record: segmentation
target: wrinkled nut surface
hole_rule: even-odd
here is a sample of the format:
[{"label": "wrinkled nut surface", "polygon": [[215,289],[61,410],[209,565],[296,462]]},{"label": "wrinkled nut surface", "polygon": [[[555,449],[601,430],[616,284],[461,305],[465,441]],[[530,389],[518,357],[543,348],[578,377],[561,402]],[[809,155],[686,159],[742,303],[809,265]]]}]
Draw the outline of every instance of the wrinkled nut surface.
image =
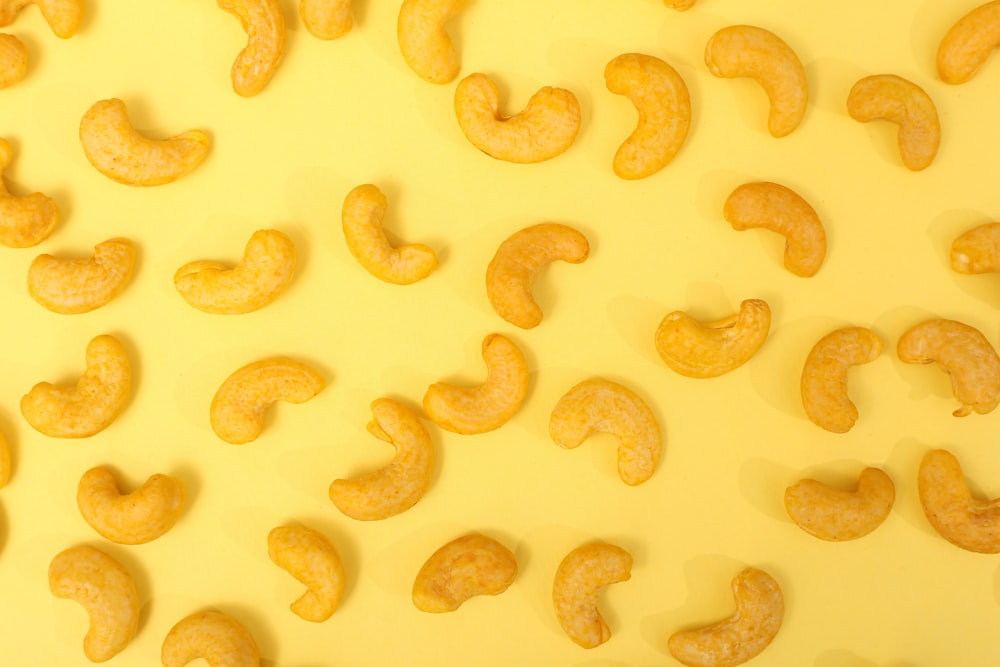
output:
[{"label": "wrinkled nut surface", "polygon": [[886,120],[899,125],[897,140],[899,152],[904,165],[914,172],[929,167],[936,155],[941,141],[941,127],[935,104],[928,94],[916,84],[896,75],[885,74],[866,77],[855,83],[848,95],[847,108],[850,116],[861,123],[876,120]]},{"label": "wrinkled nut surface", "polygon": [[29,266],[27,281],[28,292],[35,301],[52,312],[63,314],[78,314],[88,312],[107,304],[124,290],[132,274],[135,262],[135,249],[132,243],[125,239],[112,239],[96,245],[93,257],[68,259],[45,254],[36,257]]},{"label": "wrinkled nut surface", "polygon": [[768,121],[768,129],[771,135],[780,138],[788,135],[799,126],[807,110],[809,95],[809,88],[805,70],[800,59],[791,47],[777,35],[760,27],[745,25],[736,25],[724,28],[713,35],[706,46],[705,57],[706,65],[713,75],[726,78],[743,77],[753,78],[762,88],[769,98],[770,106]]},{"label": "wrinkled nut surface", "polygon": [[528,363],[522,351],[509,339],[499,334],[490,334],[482,341],[482,355],[488,370],[488,377],[483,383],[472,386],[462,386],[441,382],[431,384],[423,398],[423,408],[430,419],[440,427],[448,431],[461,434],[478,434],[497,429],[511,419],[524,402],[530,381]]},{"label": "wrinkled nut surface", "polygon": [[540,324],[543,318],[542,310],[534,299],[533,289],[538,276],[542,269],[551,262],[558,260],[574,264],[582,263],[589,257],[590,247],[586,236],[571,227],[556,223],[542,223],[519,230],[501,243],[487,268],[486,277],[487,296],[495,312],[508,322],[524,329],[530,329]]},{"label": "wrinkled nut surface", "polygon": [[454,611],[471,597],[483,595],[497,595],[505,591],[512,583],[517,575],[518,567],[514,554],[506,547],[494,539],[477,533],[473,533],[452,540],[435,551],[423,565],[416,576],[412,590],[412,600],[415,606],[422,611],[432,613],[442,613]]},{"label": "wrinkled nut surface", "polygon": [[333,40],[342,37],[352,29],[354,23],[352,11],[353,0],[300,0],[299,11],[303,24],[311,35],[321,40]]},{"label": "wrinkled nut surface", "polygon": [[627,484],[633,486],[646,482],[655,471],[661,456],[662,442],[661,431],[657,418],[646,402],[635,392],[621,384],[601,378],[591,378],[574,386],[560,398],[550,416],[549,431],[551,438],[562,448],[576,448],[593,433],[609,433],[618,439],[618,475]]},{"label": "wrinkled nut surface", "polygon": [[123,345],[111,335],[100,335],[90,341],[86,349],[86,369],[74,385],[56,385],[46,382],[37,383],[20,401],[20,410],[30,425],[44,435],[63,438],[82,438],[92,436],[108,427],[124,409],[130,396],[132,371],[127,353]]},{"label": "wrinkled nut surface", "polygon": [[397,40],[405,62],[418,76],[431,83],[442,84],[450,82],[458,75],[460,68],[460,56],[444,25],[464,9],[467,0],[403,0],[397,23]]},{"label": "wrinkled nut surface", "polygon": [[847,383],[849,367],[868,363],[878,358],[882,350],[882,340],[869,329],[861,327],[845,327],[827,334],[816,343],[810,351],[804,365],[800,382],[801,399],[807,416],[811,421],[826,430],[835,433],[845,433],[851,429],[859,417],[858,407],[849,399]]},{"label": "wrinkled nut surface", "polygon": [[129,493],[120,492],[114,476],[107,468],[98,466],[89,470],[82,476],[77,489],[77,505],[85,521],[100,535],[115,543],[131,545],[147,543],[163,535],[175,525],[184,509],[185,493],[183,483],[177,479],[161,474],[153,474],[140,486]]},{"label": "wrinkled nut surface", "polygon": [[605,67],[605,83],[610,92],[625,96],[635,105],[639,118],[636,128],[617,150],[613,160],[613,170],[620,177],[626,179],[640,179],[652,175],[671,162],[685,142],[691,123],[691,111],[690,96],[685,82],[676,70],[663,60],[645,54],[627,53],[616,57]]},{"label": "wrinkled nut surface", "polygon": [[259,650],[253,637],[244,625],[231,616],[218,612],[209,611],[191,614],[174,625],[165,637],[161,649],[161,660],[163,667],[182,667],[200,657],[211,667],[260,667]]},{"label": "wrinkled nut surface", "polygon": [[13,160],[13,150],[8,141],[0,138],[0,244],[13,248],[31,247],[46,239],[60,220],[59,210],[54,200],[42,193],[34,193],[24,196],[14,196],[8,190],[2,176]]},{"label": "wrinkled nut surface", "polygon": [[287,38],[287,28],[280,0],[217,0],[218,6],[239,19],[248,39],[246,45],[238,54],[231,68],[231,80],[234,91],[242,97],[251,97],[261,93],[275,73],[283,57]]},{"label": "wrinkled nut surface", "polygon": [[795,524],[808,533],[818,538],[829,541],[846,541],[860,538],[868,534],[884,522],[893,507],[895,498],[895,487],[890,477],[880,469],[869,467],[861,472],[856,490],[851,491],[832,487],[814,479],[803,479],[787,488],[784,495],[784,503],[786,511]]},{"label": "wrinkled nut surface", "polygon": [[902,335],[897,344],[897,353],[900,360],[906,363],[919,364],[935,363],[950,376],[954,395],[963,405],[952,414],[959,417],[966,416],[973,412],[984,414],[991,412],[1000,402],[1000,356],[981,332],[973,327],[958,321],[943,319],[932,319],[917,324]]},{"label": "wrinkled nut surface", "polygon": [[486,74],[474,73],[458,82],[454,97],[454,107],[460,128],[471,143],[478,149],[496,159],[516,163],[536,163],[551,159],[565,152],[573,143],[578,133],[581,121],[580,105],[574,93],[561,88],[545,87],[538,90],[519,113],[509,117],[501,113],[498,87]]},{"label": "wrinkled nut surface", "polygon": [[631,555],[619,546],[605,543],[592,543],[576,548],[564,557],[557,569],[553,580],[552,598],[555,614],[560,625],[569,638],[583,648],[594,648],[610,639],[612,632],[598,609],[599,594],[604,587],[630,579],[633,560]]},{"label": "wrinkled nut surface", "polygon": [[93,662],[105,662],[124,650],[137,633],[140,609],[138,592],[131,574],[114,558],[100,550],[87,546],[78,546],[62,551],[53,558],[48,569],[48,582],[51,593],[57,598],[74,600],[84,608],[89,616],[89,628],[83,640],[84,655]]},{"label": "wrinkled nut surface", "polygon": [[4,27],[12,24],[21,10],[29,4],[36,4],[46,22],[57,37],[64,39],[72,37],[80,27],[85,13],[85,0],[0,0],[0,27]]},{"label": "wrinkled nut surface", "polygon": [[979,274],[1000,271],[1000,222],[991,222],[974,227],[961,234],[953,240],[950,250],[950,259],[951,267],[957,272],[964,274]]},{"label": "wrinkled nut surface", "polygon": [[386,466],[354,478],[334,480],[329,488],[329,498],[339,510],[353,519],[367,521],[385,519],[399,514],[411,508],[423,497],[430,485],[433,475],[435,456],[430,434],[414,411],[399,402],[384,397],[373,402],[371,406],[373,417],[367,428],[373,436],[391,444],[397,449],[392,461]]},{"label": "wrinkled nut surface", "polygon": [[319,373],[303,363],[283,357],[273,357],[249,363],[231,374],[218,389],[211,403],[210,420],[213,431],[224,441],[231,444],[243,444],[255,440],[264,431],[266,414],[269,407],[278,401],[300,404],[310,400],[325,387],[325,381]]},{"label": "wrinkled nut surface", "polygon": [[995,47],[1000,46],[1000,0],[996,0],[979,5],[957,21],[947,32],[940,43],[937,53],[937,71],[943,81],[950,84],[962,84],[973,78],[988,59]]},{"label": "wrinkled nut surface", "polygon": [[946,450],[931,450],[924,455],[918,470],[918,492],[922,508],[930,523],[941,536],[958,547],[975,552],[992,554],[1000,553],[1000,498],[984,500],[972,496],[960,464],[955,456]]},{"label": "wrinkled nut surface", "polygon": [[685,376],[695,378],[708,378],[720,376],[733,370],[747,362],[763,346],[769,332],[771,316],[768,304],[759,298],[742,301],[739,313],[714,322],[703,323],[682,311],[675,311],[664,317],[657,329],[654,340],[656,349],[662,360],[674,371]]},{"label": "wrinkled nut surface", "polygon": [[0,90],[9,87],[23,79],[27,71],[28,59],[28,52],[23,42],[15,36],[10,34],[0,34]]},{"label": "wrinkled nut surface", "polygon": [[276,527],[267,535],[268,555],[275,564],[285,570],[308,589],[290,605],[291,611],[305,620],[312,622],[321,622],[330,618],[340,605],[344,595],[346,583],[345,570],[338,552],[332,543],[320,532],[302,525],[290,524]]}]

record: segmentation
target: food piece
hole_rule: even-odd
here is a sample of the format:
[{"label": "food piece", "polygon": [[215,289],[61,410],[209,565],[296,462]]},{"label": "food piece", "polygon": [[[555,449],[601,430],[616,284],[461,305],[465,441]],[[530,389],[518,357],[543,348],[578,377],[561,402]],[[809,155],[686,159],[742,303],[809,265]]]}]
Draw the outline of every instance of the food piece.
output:
[{"label": "food piece", "polygon": [[609,640],[612,633],[597,606],[601,590],[608,585],[625,581],[630,578],[633,559],[627,551],[615,545],[597,542],[578,547],[565,556],[558,567],[554,577],[552,596],[555,613],[560,625],[569,638],[583,648],[594,648]]},{"label": "food piece", "polygon": [[441,613],[454,611],[471,597],[482,595],[498,595],[507,589],[515,579],[518,569],[516,558],[510,550],[492,538],[477,533],[473,533],[452,540],[435,551],[422,566],[415,579],[412,591],[412,599],[415,606],[422,611],[433,613]]},{"label": "food piece", "polygon": [[78,485],[77,504],[83,518],[100,535],[115,543],[131,545],[147,543],[161,536],[174,526],[183,511],[185,503],[185,492],[183,484],[180,480],[161,474],[155,474],[149,477],[144,484],[127,494],[122,494],[119,490],[113,475],[108,469],[99,466],[90,469],[82,477]]},{"label": "food piece", "polygon": [[237,94],[243,97],[250,97],[259,94],[266,86],[273,76],[283,57],[287,36],[287,28],[280,0],[217,0],[218,6],[238,18],[248,37],[247,45],[240,51],[231,68],[232,87]]},{"label": "food piece", "polygon": [[925,91],[914,83],[896,75],[886,74],[866,77],[854,84],[848,96],[847,107],[850,116],[861,123],[876,120],[886,120],[899,125],[897,141],[901,158],[907,168],[916,172],[930,166],[936,156],[941,140],[941,129],[938,114],[933,101]]},{"label": "food piece", "polygon": [[58,223],[60,216],[58,206],[50,197],[41,193],[34,193],[24,196],[15,196],[8,191],[3,175],[13,160],[13,149],[5,139],[0,139],[0,244],[13,248],[22,248],[34,246],[47,238]]},{"label": "food piece", "polygon": [[979,71],[1000,41],[1000,0],[995,0],[978,6],[959,19],[947,32],[940,42],[937,54],[937,71],[943,81],[950,84],[962,84],[972,79]]},{"label": "food piece", "polygon": [[302,21],[308,32],[316,38],[324,40],[332,40],[337,39],[348,33],[353,28],[352,0],[300,0],[299,10]]},{"label": "food piece", "polygon": [[927,518],[936,531],[947,540],[959,547],[974,552],[993,554],[1000,553],[1000,498],[983,500],[972,496],[957,458],[945,449],[928,451],[921,461],[918,472],[918,491],[921,505]]},{"label": "food piece", "polygon": [[787,488],[784,495],[784,504],[788,514],[795,524],[811,535],[827,541],[844,541],[857,539],[871,532],[885,521],[893,507],[895,496],[895,487],[890,477],[879,468],[870,468],[863,469],[855,491],[838,489],[813,479],[804,479]]},{"label": "food piece", "polygon": [[308,622],[321,622],[329,619],[339,606],[344,596],[346,577],[343,564],[335,547],[322,533],[302,525],[288,524],[271,529],[267,537],[268,555],[275,564],[287,571],[307,588],[306,592],[290,604],[291,611]]},{"label": "food piece", "polygon": [[882,346],[880,338],[869,329],[861,327],[846,327],[835,330],[823,337],[814,345],[806,359],[801,376],[800,387],[801,398],[806,414],[811,421],[826,430],[835,433],[845,433],[853,427],[859,416],[857,408],[849,398],[847,384],[849,367],[874,361],[881,354]]},{"label": "food piece", "polygon": [[55,35],[60,38],[67,39],[73,36],[81,25],[85,11],[85,0],[0,0],[0,27],[8,26],[13,23],[22,9],[31,3],[37,6],[43,17]]},{"label": "food piece", "polygon": [[161,650],[161,660],[163,667],[183,667],[195,659],[201,658],[212,667],[261,667],[259,651],[253,636],[241,623],[231,616],[216,611],[206,611],[189,615],[173,626],[164,639]]},{"label": "food piece", "polygon": [[770,308],[764,300],[750,299],[742,302],[739,313],[714,322],[702,323],[681,310],[670,313],[660,322],[654,340],[658,354],[671,369],[684,376],[695,378],[708,378],[720,376],[731,371],[747,362],[765,342],[770,328]]},{"label": "food piece", "polygon": [[107,304],[125,288],[131,276],[135,261],[135,249],[131,242],[125,239],[112,239],[96,245],[94,257],[74,259],[59,258],[46,254],[36,257],[29,267],[27,279],[28,292],[33,299],[48,310],[62,314],[78,314],[88,312]]},{"label": "food piece", "polygon": [[684,11],[691,8],[696,4],[697,0],[664,0],[665,6],[679,11]]},{"label": "food piece", "polygon": [[0,34],[0,89],[7,88],[22,80],[26,74],[28,62],[28,52],[23,42],[15,36],[10,34]]},{"label": "food piece", "polygon": [[465,0],[403,0],[397,23],[397,40],[404,59],[411,69],[423,79],[431,83],[442,84],[450,82],[457,76],[460,69],[460,56],[444,25],[463,10],[466,4]]},{"label": "food piece", "polygon": [[950,251],[950,260],[952,268],[957,272],[965,274],[977,274],[1000,271],[1000,222],[992,222],[976,226],[963,233],[953,240]]}]

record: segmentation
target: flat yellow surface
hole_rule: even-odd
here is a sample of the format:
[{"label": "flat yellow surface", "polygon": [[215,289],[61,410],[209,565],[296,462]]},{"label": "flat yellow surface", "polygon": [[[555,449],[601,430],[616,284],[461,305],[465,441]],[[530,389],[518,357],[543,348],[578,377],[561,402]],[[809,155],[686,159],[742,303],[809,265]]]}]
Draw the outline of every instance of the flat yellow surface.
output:
[{"label": "flat yellow surface", "polygon": [[[960,459],[976,494],[1000,496],[999,413],[956,418],[948,376],[934,367],[902,365],[894,353],[899,334],[929,316],[959,319],[1000,341],[1000,277],[956,275],[947,264],[951,238],[1000,214],[996,161],[1000,145],[1000,66],[994,57],[972,81],[956,88],[938,80],[933,62],[939,38],[978,0],[851,2],[704,0],[681,14],[654,0],[474,0],[448,25],[461,54],[463,76],[479,71],[494,76],[510,114],[546,84],[571,89],[582,104],[582,131],[566,154],[537,165],[504,164],[478,152],[461,134],[452,111],[453,86],[420,81],[400,57],[395,28],[399,2],[356,1],[354,30],[337,41],[321,42],[303,29],[296,2],[284,0],[289,46],[276,75],[259,97],[240,99],[231,88],[228,69],[247,39],[238,21],[208,0],[93,2],[78,34],[59,41],[32,5],[6,30],[21,37],[31,54],[27,78],[0,93],[0,132],[16,149],[5,179],[15,194],[43,191],[56,199],[64,220],[46,241],[32,249],[0,248],[0,429],[10,442],[15,471],[0,495],[0,663],[19,666],[87,664],[81,645],[88,621],[80,605],[50,595],[45,572],[54,554],[77,543],[95,545],[123,562],[136,580],[143,608],[137,637],[110,665],[158,665],[161,642],[175,622],[197,610],[232,613],[252,631],[267,667],[419,665],[672,665],[665,643],[672,632],[727,617],[733,610],[728,582],[747,564],[769,570],[784,590],[787,611],[779,635],[753,665],[836,667],[986,666],[1000,664],[1000,559],[964,551],[939,538],[921,512],[915,483],[918,461],[929,448],[947,447]],[[489,434],[461,436],[430,427],[439,463],[430,490],[413,509],[385,521],[361,523],[340,514],[327,497],[329,482],[388,463],[393,449],[365,432],[371,401],[387,395],[417,408],[428,385],[441,379],[473,385],[486,379],[479,344],[495,331],[522,345],[532,369],[529,398],[511,422]],[[635,107],[603,85],[604,65],[625,51],[649,53],[672,63],[688,84],[694,115],[688,142],[668,168],[640,182],[625,182],[610,170],[614,151],[636,124]],[[565,451],[547,437],[548,414],[565,390],[591,375],[626,383],[652,405],[667,438],[661,466],[647,483],[631,489],[617,478],[614,439],[604,435]],[[105,332],[125,342],[136,372],[132,400],[118,420],[94,438],[64,442],[35,432],[19,414],[19,398],[39,381],[72,382],[82,372],[85,343]],[[177,183],[142,190],[112,182],[89,166],[76,133],[87,107],[109,96],[126,100],[136,128],[159,139],[199,127],[213,138],[209,159]],[[236,262],[254,229],[281,229],[296,242],[300,263],[290,290],[260,312],[234,316],[207,315],[187,306],[171,283],[175,269],[197,258]],[[703,64],[703,48],[714,31],[737,22],[759,25],[782,35],[804,62],[813,96],[802,126],[782,140],[766,133],[767,99],[754,81],[715,79]],[[666,313],[684,309],[705,320],[725,317],[747,298],[765,298],[773,312],[771,335],[750,363],[718,379],[696,380],[675,375],[657,357],[652,334]],[[155,542],[129,547],[108,543],[83,522],[75,502],[76,482],[92,465],[110,465],[128,488],[161,471],[185,482],[189,502],[179,524]],[[567,223],[588,235],[593,252],[583,265],[553,264],[541,274],[535,293],[546,315],[537,329],[520,331],[494,314],[485,293],[485,268],[503,238],[542,220]],[[320,370],[328,387],[307,404],[274,406],[262,437],[241,447],[223,443],[209,427],[209,401],[226,376],[251,360],[287,355]],[[854,543],[823,543],[794,526],[782,509],[783,490],[804,476],[846,486],[867,465],[882,466],[896,482],[897,504],[881,528]],[[132,283],[115,301],[86,315],[55,315],[35,303],[24,289],[26,268],[39,252],[79,257],[115,235],[132,239],[140,251]],[[491,535],[516,553],[520,573],[505,594],[472,599],[452,614],[423,614],[409,600],[413,578],[427,557],[446,541],[473,530]],[[798,278],[781,267],[782,239],[766,231],[735,232],[722,218],[722,202],[737,185],[754,179],[785,183],[811,202],[826,225],[830,252],[815,278]],[[882,357],[851,372],[851,394],[862,416],[847,435],[829,434],[805,419],[798,377],[807,352],[823,334],[846,324],[872,327],[886,343]],[[599,600],[613,636],[597,649],[583,650],[562,634],[550,602],[552,575],[565,553],[595,539],[616,543],[635,557],[631,580],[607,588]],[[895,73],[921,85],[937,104],[943,127],[941,150],[931,168],[915,174],[902,167],[889,122],[857,123],[846,114],[846,93],[861,76]],[[344,196],[361,183],[376,183],[390,200],[385,226],[395,240],[433,246],[442,263],[428,279],[407,287],[384,284],[361,269],[345,246],[339,215]],[[287,609],[303,588],[267,557],[267,531],[289,521],[324,531],[342,555],[349,581],[343,605],[329,621],[308,624]]]}]

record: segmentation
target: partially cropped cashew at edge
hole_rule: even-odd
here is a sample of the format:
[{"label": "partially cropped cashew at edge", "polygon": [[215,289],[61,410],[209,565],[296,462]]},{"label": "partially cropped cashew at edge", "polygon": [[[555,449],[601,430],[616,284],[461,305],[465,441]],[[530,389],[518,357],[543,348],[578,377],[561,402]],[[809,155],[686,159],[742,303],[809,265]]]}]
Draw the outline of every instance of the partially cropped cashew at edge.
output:
[{"label": "partially cropped cashew at edge", "polygon": [[950,248],[950,265],[956,272],[964,274],[980,274],[1000,271],[1000,222],[992,222],[976,226],[964,232],[954,239]]},{"label": "partially cropped cashew at edge", "polygon": [[950,451],[938,449],[927,452],[920,462],[917,476],[919,499],[925,515],[937,533],[956,546],[974,552],[992,554],[1000,553],[1000,497],[986,500],[973,497],[958,459]]},{"label": "partially cropped cashew at edge", "polygon": [[311,35],[321,40],[335,40],[345,35],[352,29],[354,22],[352,11],[353,0],[300,0],[299,11],[303,24]]},{"label": "partially cropped cashew at edge", "polygon": [[464,9],[467,0],[403,0],[397,20],[397,39],[400,50],[407,65],[421,78],[431,83],[444,84],[454,79],[460,70],[460,56],[444,25]]},{"label": "partially cropped cashew at edge", "polygon": [[1000,42],[1000,0],[985,3],[973,9],[952,25],[940,42],[936,58],[937,71],[941,79],[946,83],[958,85],[971,80],[980,70]]},{"label": "partially cropped cashew at edge", "polygon": [[231,68],[231,79],[233,90],[242,97],[252,97],[262,92],[275,73],[283,57],[287,38],[287,28],[280,0],[217,0],[218,6],[239,19],[248,39],[245,47],[239,52]]},{"label": "partially cropped cashew at edge", "polygon": [[200,657],[212,667],[260,667],[259,649],[252,635],[244,625],[230,615],[214,611],[206,611],[189,615],[175,624],[164,638],[161,649],[161,660],[163,667],[182,667]]},{"label": "partially cropped cashew at edge", "polygon": [[0,0],[0,28],[13,24],[22,9],[31,4],[37,5],[43,17],[55,35],[62,39],[67,39],[73,36],[78,30],[82,23],[86,8],[86,0]]},{"label": "partially cropped cashew at edge", "polygon": [[7,140],[0,138],[0,244],[13,248],[22,248],[35,246],[50,236],[60,219],[59,209],[53,199],[42,193],[34,193],[24,196],[15,196],[8,191],[3,174],[13,161],[13,149]]}]

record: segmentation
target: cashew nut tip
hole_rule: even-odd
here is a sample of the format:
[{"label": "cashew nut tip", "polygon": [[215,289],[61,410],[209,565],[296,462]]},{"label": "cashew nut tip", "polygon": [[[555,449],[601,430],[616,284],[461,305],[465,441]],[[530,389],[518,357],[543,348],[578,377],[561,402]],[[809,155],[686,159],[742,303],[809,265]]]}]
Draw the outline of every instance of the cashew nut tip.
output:
[{"label": "cashew nut tip", "polygon": [[941,139],[941,127],[935,104],[928,94],[916,84],[897,75],[885,74],[866,77],[854,84],[848,96],[847,107],[850,116],[861,123],[876,120],[886,120],[899,126],[897,138],[898,148],[903,164],[912,171],[922,170],[931,165],[938,151]]},{"label": "cashew nut tip", "polygon": [[952,453],[940,449],[927,452],[921,461],[918,472],[918,492],[922,508],[931,525],[943,538],[961,548],[974,552],[992,554],[1000,553],[1000,498],[984,500],[972,496],[959,462]]},{"label": "cashew nut tip", "polygon": [[979,5],[957,21],[947,32],[940,42],[937,54],[937,71],[943,81],[950,84],[962,84],[973,78],[985,63],[993,51],[1000,43],[1000,0],[996,0]]},{"label": "cashew nut tip", "polygon": [[951,266],[956,272],[964,274],[979,274],[1000,271],[1000,222],[991,222],[974,227],[956,237],[952,243],[950,250],[950,260]]},{"label": "cashew nut tip", "polygon": [[696,4],[697,0],[664,0],[664,5],[669,8],[679,11],[684,11],[691,8]]},{"label": "cashew nut tip", "polygon": [[77,488],[77,504],[83,518],[98,534],[115,543],[128,545],[145,544],[163,535],[175,525],[185,507],[185,487],[179,480],[162,474],[155,474],[149,477],[144,484],[129,493],[120,492],[114,476],[108,469],[100,466],[88,470],[82,477]]},{"label": "cashew nut tip", "polygon": [[445,28],[445,24],[460,13],[465,8],[466,0],[403,0],[397,23],[397,40],[405,62],[419,77],[431,83],[442,84],[450,82],[458,75],[460,68],[460,57],[452,40]]},{"label": "cashew nut tip", "polygon": [[618,472],[621,480],[632,487],[648,480],[654,472],[661,456],[662,442],[661,431],[657,418],[649,406],[638,394],[621,384],[601,378],[591,378],[576,385],[560,398],[550,416],[549,433],[554,442],[563,448],[576,448],[593,433],[609,433],[618,439]]},{"label": "cashew nut tip", "polygon": [[12,24],[22,9],[31,3],[37,5],[45,21],[56,36],[63,39],[68,39],[76,33],[82,23],[85,12],[85,0],[0,0],[0,27],[4,27]]},{"label": "cashew nut tip", "polygon": [[631,578],[632,557],[627,551],[616,545],[598,542],[578,547],[565,556],[557,568],[553,581],[552,598],[556,617],[560,625],[569,638],[583,648],[594,648],[610,639],[612,632],[598,609],[599,596],[602,589],[609,585],[626,581]]},{"label": "cashew nut tip", "polygon": [[851,429],[859,417],[859,412],[848,396],[847,378],[849,367],[868,363],[878,358],[882,350],[882,340],[869,329],[861,327],[845,327],[827,334],[814,345],[808,355],[803,368],[800,384],[801,399],[807,416],[811,421],[826,430],[835,433],[845,433]]},{"label": "cashew nut tip", "polygon": [[27,279],[28,292],[35,301],[52,312],[63,314],[78,314],[88,312],[107,304],[124,290],[131,276],[135,262],[135,250],[133,244],[125,239],[113,239],[97,244],[93,257],[69,259],[44,254],[35,258],[29,267]]},{"label": "cashew nut tip", "polygon": [[862,471],[855,490],[846,490],[833,487],[814,479],[803,479],[787,488],[784,495],[784,503],[786,511],[793,522],[806,532],[818,538],[829,541],[844,541],[857,539],[870,533],[883,523],[892,509],[895,498],[895,487],[890,477],[880,469],[868,467]]},{"label": "cashew nut tip", "polygon": [[412,601],[419,610],[431,613],[444,613],[454,611],[470,598],[483,595],[497,595],[505,591],[513,582],[519,569],[513,552],[494,539],[475,532],[452,540],[435,551],[422,566],[416,576],[412,590]]},{"label": "cashew nut tip", "polygon": [[251,97],[261,93],[275,73],[282,59],[287,39],[287,28],[280,0],[217,0],[218,6],[239,19],[247,35],[248,40],[246,45],[238,54],[231,68],[231,80],[234,91],[242,97]]},{"label": "cashew nut tip", "polygon": [[268,555],[275,564],[288,572],[308,589],[290,605],[291,612],[309,622],[321,622],[330,618],[340,605],[344,595],[346,580],[345,570],[338,552],[332,543],[319,531],[297,524],[287,524],[272,529],[267,536]]},{"label": "cashew nut tip", "polygon": [[938,367],[950,376],[954,395],[963,405],[952,414],[959,417],[966,416],[973,412],[984,414],[991,412],[1000,402],[1000,356],[982,333],[973,327],[958,321],[943,319],[932,319],[920,323],[905,332],[898,341],[897,352],[899,359],[905,363],[920,364],[936,363]]},{"label": "cashew nut tip", "polygon": [[351,31],[354,23],[352,11],[353,0],[300,0],[299,11],[303,23],[309,33],[320,40],[336,40]]},{"label": "cashew nut tip", "polygon": [[213,611],[190,614],[173,626],[164,639],[161,649],[161,660],[163,667],[182,667],[201,657],[210,667],[260,667],[259,650],[253,637],[247,628],[232,616]]},{"label": "cashew nut tip", "polygon": [[329,498],[340,511],[353,519],[367,521],[385,519],[399,514],[413,507],[428,490],[433,476],[435,456],[430,435],[415,412],[399,402],[383,397],[371,403],[372,418],[367,430],[374,436],[393,445],[397,451],[392,461],[383,467],[351,479],[337,479],[329,486]]},{"label": "cashew nut tip", "polygon": [[546,86],[538,90],[519,113],[509,117],[501,113],[498,87],[486,74],[474,73],[458,82],[454,97],[454,107],[460,128],[470,142],[481,151],[496,159],[516,163],[536,163],[551,159],[565,152],[575,140],[581,123],[580,103],[573,93],[565,89]]},{"label": "cashew nut tip", "polygon": [[8,34],[0,34],[0,89],[8,88],[23,79],[27,72],[28,58],[27,49],[22,41],[14,35]]},{"label": "cashew nut tip", "polygon": [[48,569],[48,582],[51,593],[58,598],[77,601],[89,614],[89,628],[83,640],[83,652],[91,662],[104,662],[122,652],[136,635],[139,621],[139,597],[133,577],[117,560],[102,551],[89,546],[77,546],[62,551],[53,558]]},{"label": "cashew nut tip", "polygon": [[13,160],[13,149],[5,139],[0,138],[0,244],[13,248],[24,248],[34,246],[48,238],[60,219],[59,209],[55,202],[45,194],[36,192],[25,196],[15,196],[8,191],[2,176]]}]

